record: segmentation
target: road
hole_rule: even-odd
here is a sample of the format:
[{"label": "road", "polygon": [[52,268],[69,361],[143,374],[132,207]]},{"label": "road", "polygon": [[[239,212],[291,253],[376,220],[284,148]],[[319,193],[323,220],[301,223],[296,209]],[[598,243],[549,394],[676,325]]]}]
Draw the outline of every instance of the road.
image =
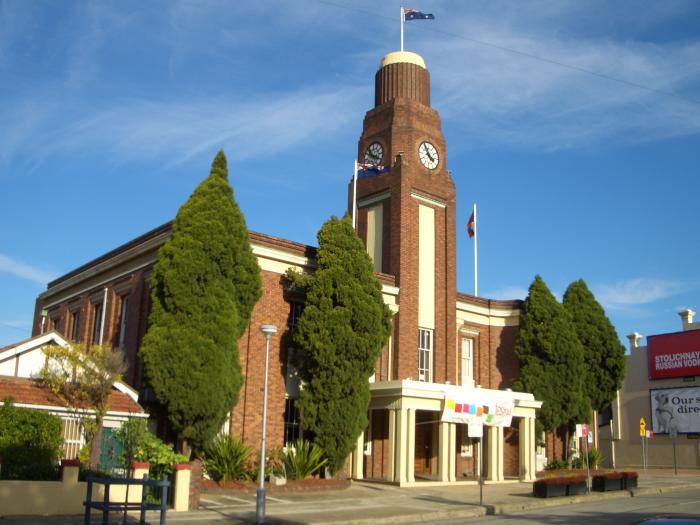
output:
[{"label": "road", "polygon": [[654,517],[665,517],[700,518],[700,491],[694,490],[628,498],[601,500],[558,507],[543,508],[509,515],[499,515],[457,520],[436,521],[440,525],[464,525],[479,524],[496,525],[500,524],[519,525],[549,524],[554,525],[568,524],[595,525],[630,525]]}]

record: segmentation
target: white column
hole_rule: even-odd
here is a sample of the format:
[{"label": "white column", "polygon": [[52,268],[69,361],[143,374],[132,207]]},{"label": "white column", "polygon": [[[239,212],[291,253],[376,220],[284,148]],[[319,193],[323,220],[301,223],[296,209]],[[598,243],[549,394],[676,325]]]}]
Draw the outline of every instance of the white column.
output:
[{"label": "white column", "polygon": [[352,471],[352,475],[353,479],[360,480],[364,478],[363,472],[364,458],[364,432],[362,432],[357,440],[355,449],[353,455]]},{"label": "white column", "polygon": [[534,481],[536,477],[536,452],[535,429],[535,422],[533,418],[521,418],[519,422],[519,449],[520,481]]},{"label": "white column", "polygon": [[415,482],[415,423],[416,409],[407,409],[407,451],[406,449],[407,457],[407,476],[406,478],[407,482],[411,483]]},{"label": "white column", "polygon": [[393,409],[387,409],[388,425],[388,462],[386,476],[387,481],[393,482],[398,481],[396,469],[396,455],[398,447],[397,446],[397,427],[396,423],[397,411]]},{"label": "white column", "polygon": [[456,481],[456,464],[457,436],[457,424],[449,424],[449,442],[448,446],[449,458],[449,463],[448,467],[449,471],[448,480],[452,482]]},{"label": "white column", "polygon": [[438,425],[439,434],[438,463],[439,468],[438,471],[440,480],[444,482],[449,481],[450,448],[450,428],[451,424],[447,422],[439,422]]},{"label": "white column", "polygon": [[408,455],[408,427],[409,413],[408,409],[403,408],[396,411],[396,439],[394,440],[395,446],[395,466],[394,464],[395,476],[394,481],[400,483],[405,483],[408,479],[408,469],[409,467],[407,459]]},{"label": "white column", "polygon": [[488,429],[489,440],[488,438],[488,449],[486,450],[488,457],[488,462],[487,466],[488,470],[486,478],[490,481],[500,481],[504,480],[503,467],[503,445],[504,433],[502,427],[489,426]]}]

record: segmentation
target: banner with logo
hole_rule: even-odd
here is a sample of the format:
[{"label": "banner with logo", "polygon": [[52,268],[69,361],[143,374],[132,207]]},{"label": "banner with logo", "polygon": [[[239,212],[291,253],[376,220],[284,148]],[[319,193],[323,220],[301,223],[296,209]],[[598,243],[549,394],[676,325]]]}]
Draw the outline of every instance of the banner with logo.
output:
[{"label": "banner with logo", "polygon": [[444,408],[441,421],[446,422],[459,423],[471,425],[479,424],[502,427],[507,427],[511,425],[514,406],[514,400],[495,399],[479,392],[465,392],[457,394],[446,393]]},{"label": "banner with logo", "polygon": [[649,367],[649,377],[654,380],[659,379],[700,375],[700,330],[688,330],[688,331],[647,337],[647,347]]}]

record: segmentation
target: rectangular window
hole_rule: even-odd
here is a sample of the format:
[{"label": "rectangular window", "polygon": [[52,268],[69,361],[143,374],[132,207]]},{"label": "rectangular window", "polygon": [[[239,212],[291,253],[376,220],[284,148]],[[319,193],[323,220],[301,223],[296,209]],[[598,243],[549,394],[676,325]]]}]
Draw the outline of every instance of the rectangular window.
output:
[{"label": "rectangular window", "polygon": [[301,436],[300,416],[296,399],[287,398],[285,401],[284,428],[284,442],[285,446],[292,446]]},{"label": "rectangular window", "polygon": [[78,342],[80,331],[80,310],[75,311],[71,312],[71,341]]},{"label": "rectangular window", "polygon": [[60,324],[61,318],[59,317],[55,317],[57,318],[51,318],[51,326],[52,330],[53,330],[60,333]]},{"label": "rectangular window", "polygon": [[290,302],[290,312],[288,324],[290,332],[293,333],[298,321],[302,314],[304,307],[304,303],[300,302]]},{"label": "rectangular window", "polygon": [[92,340],[91,338],[93,344],[99,344],[100,342],[101,327],[102,315],[102,303],[95,303],[93,306],[93,313],[92,336]]},{"label": "rectangular window", "polygon": [[418,380],[424,382],[432,382],[432,357],[433,335],[433,330],[419,328],[418,335]]},{"label": "rectangular window", "polygon": [[120,311],[119,322],[117,332],[118,336],[117,341],[117,346],[121,348],[125,347],[127,327],[128,299],[129,298],[125,295],[120,297]]},{"label": "rectangular window", "polygon": [[461,386],[471,385],[473,381],[473,346],[474,340],[471,338],[462,338],[461,343]]}]

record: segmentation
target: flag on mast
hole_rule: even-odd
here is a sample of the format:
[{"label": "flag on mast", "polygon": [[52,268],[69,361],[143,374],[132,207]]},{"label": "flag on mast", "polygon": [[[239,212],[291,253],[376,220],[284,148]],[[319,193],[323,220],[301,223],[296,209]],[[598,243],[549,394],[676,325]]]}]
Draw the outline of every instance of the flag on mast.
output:
[{"label": "flag on mast", "polygon": [[473,211],[467,224],[467,232],[470,239],[473,238],[474,240],[474,297],[478,296],[478,260],[477,227],[477,210],[475,202],[473,206]]},{"label": "flag on mast", "polygon": [[403,8],[404,18],[406,21],[424,19],[428,19],[432,20],[436,17],[431,13],[424,13],[411,8]]},{"label": "flag on mast", "polygon": [[432,13],[424,13],[412,8],[408,8],[400,7],[400,49],[403,53],[404,49],[404,30],[403,25],[405,21],[416,20],[434,20],[435,18]]}]

